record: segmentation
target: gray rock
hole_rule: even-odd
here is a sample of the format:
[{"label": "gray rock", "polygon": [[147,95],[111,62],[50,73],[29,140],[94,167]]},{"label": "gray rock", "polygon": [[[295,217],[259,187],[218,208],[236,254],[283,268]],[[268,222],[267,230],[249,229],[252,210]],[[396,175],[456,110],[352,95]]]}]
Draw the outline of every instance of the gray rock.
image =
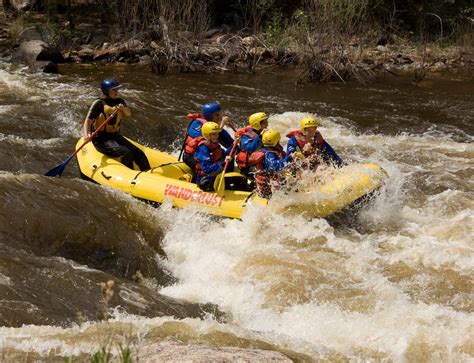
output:
[{"label": "gray rock", "polygon": [[210,38],[219,33],[223,31],[222,30],[221,28],[215,28],[208,30],[205,34],[205,38]]},{"label": "gray rock", "polygon": [[210,57],[215,58],[220,58],[224,57],[225,53],[225,50],[221,47],[212,46],[202,47],[201,50],[202,54],[204,54]]},{"label": "gray rock", "polygon": [[249,50],[249,54],[255,57],[260,57],[264,59],[271,58],[272,58],[272,54],[267,48],[259,47],[255,47],[250,49]]},{"label": "gray rock", "polygon": [[60,63],[64,62],[64,58],[61,53],[57,48],[50,45],[40,40],[32,40],[25,42],[21,43],[20,47],[14,52],[11,59],[12,63],[21,63],[29,65],[34,65],[36,61],[50,61],[56,63]]},{"label": "gray rock", "polygon": [[151,56],[147,55],[142,55],[144,56],[139,57],[139,63],[143,65],[149,65],[151,62],[152,61]]},{"label": "gray rock", "polygon": [[217,347],[206,344],[198,343],[192,343],[186,344],[170,339],[144,346],[139,349],[137,361],[150,362],[217,362],[221,363],[228,362],[291,362],[293,361],[281,353],[275,351],[258,349],[250,349],[234,347]]},{"label": "gray rock", "polygon": [[215,43],[220,44],[225,44],[228,40],[232,38],[232,35],[228,34],[218,36],[215,40]]},{"label": "gray rock", "polygon": [[83,60],[92,60],[94,56],[94,50],[88,47],[82,47],[77,53],[79,57]]},{"label": "gray rock", "polygon": [[[120,49],[116,48],[108,47],[110,48],[103,49],[95,52],[93,59],[96,60],[109,59],[114,57],[118,55]],[[88,55],[85,56],[88,57]]]},{"label": "gray rock", "polygon": [[132,49],[136,48],[140,48],[143,47],[143,43],[136,39],[130,39],[126,44],[128,48]]},{"label": "gray rock", "polygon": [[36,26],[25,28],[18,36],[18,43],[21,44],[22,42],[34,40],[39,40],[48,43],[52,40],[53,34],[50,29],[44,26],[40,25],[34,25]]},{"label": "gray rock", "polygon": [[257,44],[257,40],[252,36],[247,36],[242,39],[242,44],[248,47],[251,47],[256,45]]},{"label": "gray rock", "polygon": [[11,5],[18,11],[22,11],[27,10],[31,8],[35,2],[34,0],[11,0]]},{"label": "gray rock", "polygon": [[49,61],[40,61],[36,63],[36,65],[38,68],[38,70],[40,70],[45,73],[50,73],[57,74],[58,72],[58,66],[56,63]]},{"label": "gray rock", "polygon": [[101,46],[105,43],[109,42],[110,40],[106,35],[99,33],[95,33],[97,34],[93,34],[91,39],[89,43],[93,46]]},{"label": "gray rock", "polygon": [[150,43],[150,47],[153,49],[158,49],[162,48],[157,42],[153,41]]}]

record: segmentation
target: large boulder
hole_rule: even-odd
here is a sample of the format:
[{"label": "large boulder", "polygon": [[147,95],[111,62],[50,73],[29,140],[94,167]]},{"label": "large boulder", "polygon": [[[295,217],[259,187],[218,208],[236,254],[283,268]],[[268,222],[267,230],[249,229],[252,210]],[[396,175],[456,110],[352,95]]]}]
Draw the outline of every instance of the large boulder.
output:
[{"label": "large boulder", "polygon": [[25,28],[18,36],[17,42],[20,44],[23,42],[34,40],[40,40],[44,42],[49,43],[53,37],[52,31],[48,28],[44,26],[40,25],[36,25],[31,27]]},{"label": "large boulder", "polygon": [[33,71],[41,70],[50,73],[57,73],[57,67],[52,66],[51,63],[55,64],[64,62],[64,57],[58,49],[41,40],[32,40],[21,43],[20,47],[12,54],[11,62],[16,64],[20,63],[28,65]]}]

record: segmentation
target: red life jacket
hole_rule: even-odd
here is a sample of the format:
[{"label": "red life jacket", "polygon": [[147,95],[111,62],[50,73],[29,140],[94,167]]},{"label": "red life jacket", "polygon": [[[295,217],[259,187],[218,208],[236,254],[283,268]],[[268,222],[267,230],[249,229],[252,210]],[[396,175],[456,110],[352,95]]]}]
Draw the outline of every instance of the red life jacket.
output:
[{"label": "red life jacket", "polygon": [[[204,145],[209,149],[211,156],[212,163],[213,162],[217,162],[221,161],[223,156],[223,152],[221,147],[219,143],[212,143],[208,140],[201,138],[201,140],[198,144],[196,148],[196,150],[199,146]],[[195,172],[196,170],[196,174],[198,174],[201,176],[207,175],[202,171],[199,161],[196,159],[197,162]]]},{"label": "red life jacket", "polygon": [[[198,143],[194,142],[194,138],[190,136],[188,132],[187,133],[185,141],[185,147],[184,152],[188,154],[194,155],[195,152],[198,146]],[[185,117],[190,121],[188,125],[188,129],[189,131],[189,127],[194,120],[200,121],[203,124],[208,121],[203,118],[201,114],[196,113],[194,114],[189,114]]]},{"label": "red life jacket", "polygon": [[316,131],[316,132],[315,136],[311,139],[310,139],[305,135],[303,134],[301,130],[294,130],[296,131],[292,131],[286,135],[289,139],[293,136],[294,136],[299,147],[302,153],[305,145],[309,143],[313,148],[318,150],[322,150],[324,144],[324,140],[322,136],[319,131]]},{"label": "red life jacket", "polygon": [[[246,168],[254,165],[255,164],[251,165],[249,161],[250,153],[241,149],[240,150],[236,157],[236,162],[240,169],[241,168]],[[258,134],[254,132],[249,132],[249,131],[254,129],[250,126],[237,130],[235,134],[241,136],[245,135],[254,139],[259,136],[258,135]]]},{"label": "red life jacket", "polygon": [[280,159],[286,156],[286,154],[280,144],[275,147],[270,149],[264,147],[258,150],[251,154],[249,161],[253,162],[256,167],[255,179],[257,186],[257,192],[262,196],[267,197],[271,196],[272,192],[271,187],[271,182],[279,183],[281,180],[280,174],[275,173],[265,169],[264,163],[265,157],[268,153],[274,153]]}]

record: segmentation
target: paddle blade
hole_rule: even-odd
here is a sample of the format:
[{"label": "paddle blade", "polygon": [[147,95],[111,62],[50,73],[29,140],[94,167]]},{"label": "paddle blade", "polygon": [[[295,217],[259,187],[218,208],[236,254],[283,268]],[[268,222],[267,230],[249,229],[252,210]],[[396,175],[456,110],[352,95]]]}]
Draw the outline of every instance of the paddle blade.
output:
[{"label": "paddle blade", "polygon": [[216,192],[219,196],[223,196],[225,192],[225,175],[226,174],[222,173],[217,176],[215,181],[215,185],[217,184]]},{"label": "paddle blade", "polygon": [[43,175],[53,177],[61,177],[62,173],[63,173],[65,168],[67,164],[72,158],[72,155],[65,160],[65,161],[58,165],[53,168]]}]

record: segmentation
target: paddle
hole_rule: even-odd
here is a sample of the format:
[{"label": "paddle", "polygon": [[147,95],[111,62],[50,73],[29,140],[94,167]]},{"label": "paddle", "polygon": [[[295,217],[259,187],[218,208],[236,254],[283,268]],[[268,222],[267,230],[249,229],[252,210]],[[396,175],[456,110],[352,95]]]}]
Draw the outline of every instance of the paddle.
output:
[{"label": "paddle", "polygon": [[69,162],[87,143],[91,141],[94,136],[104,128],[109,121],[116,115],[119,110],[117,109],[108,117],[106,119],[91,135],[91,136],[88,141],[84,142],[75,152],[64,161],[50,170],[46,173],[45,172],[45,176],[54,177],[61,177],[62,174],[66,166]]},{"label": "paddle", "polygon": [[225,173],[229,163],[232,159],[235,150],[240,140],[240,138],[236,138],[233,143],[233,145],[230,153],[229,154],[229,158],[225,163],[223,170],[220,176],[219,185],[218,183],[217,193],[219,196],[223,196],[225,191],[225,184],[224,180],[225,178]]}]

